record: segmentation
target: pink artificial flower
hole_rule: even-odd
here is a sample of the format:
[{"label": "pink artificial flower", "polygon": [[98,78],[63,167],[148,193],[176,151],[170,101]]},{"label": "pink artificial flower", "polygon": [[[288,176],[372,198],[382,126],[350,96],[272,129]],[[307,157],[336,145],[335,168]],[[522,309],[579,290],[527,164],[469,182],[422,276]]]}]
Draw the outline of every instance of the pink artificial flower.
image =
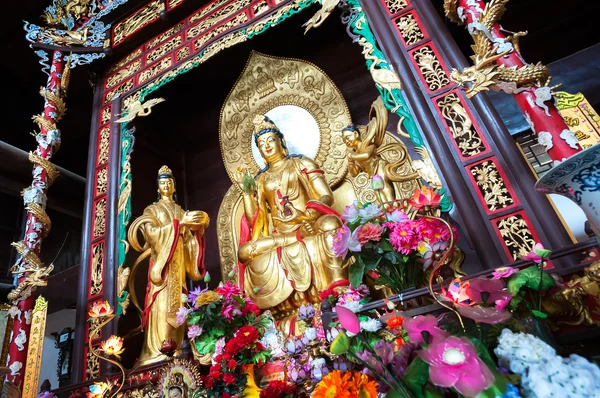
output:
[{"label": "pink artificial flower", "polygon": [[384,189],[385,188],[385,184],[383,179],[381,176],[377,175],[373,175],[372,178],[371,184],[371,188],[375,191],[380,191]]},{"label": "pink artificial flower", "polygon": [[239,286],[231,283],[232,282],[228,281],[225,284],[216,288],[215,291],[226,299],[228,299],[232,297],[233,296],[242,296],[241,290]]},{"label": "pink artificial flower", "polygon": [[181,325],[185,323],[187,316],[192,310],[184,307],[180,307],[177,312],[176,315],[176,321],[178,325]]},{"label": "pink artificial flower", "polygon": [[474,347],[470,341],[464,337],[460,338],[452,336],[445,339],[439,339],[430,344],[428,349],[419,351],[419,355],[424,361],[430,365],[429,372],[430,381],[437,386],[445,388],[453,388],[459,393],[468,397],[475,397],[494,383],[494,376],[490,370],[477,355]]},{"label": "pink artificial flower", "polygon": [[190,325],[187,331],[187,336],[189,340],[192,340],[197,337],[201,335],[203,330],[202,329],[200,326],[196,325]]},{"label": "pink artificial flower", "polygon": [[361,226],[356,230],[357,232],[356,237],[362,246],[363,245],[370,241],[379,241],[381,238],[381,234],[383,229],[380,224],[368,223]]},{"label": "pink artificial flower", "polygon": [[500,280],[489,279],[483,277],[470,280],[468,285],[465,291],[472,302],[479,303],[483,303],[482,293],[486,292],[489,294],[484,304],[493,304],[497,300],[501,300],[507,297],[511,297],[510,293],[505,288],[504,282]]},{"label": "pink artificial flower", "polygon": [[521,255],[521,259],[527,261],[532,261],[538,264],[545,260],[549,258],[552,253],[551,251],[544,248],[542,244],[538,242],[534,246],[532,251]]},{"label": "pink artificial flower", "polygon": [[226,320],[233,320],[234,317],[242,314],[239,304],[235,300],[231,300],[231,301],[224,303],[221,310],[221,315],[223,315],[224,316]]},{"label": "pink artificial flower", "polygon": [[409,220],[408,216],[404,212],[399,209],[394,209],[392,212],[387,214],[387,220],[392,223],[400,223]]},{"label": "pink artificial flower", "polygon": [[460,314],[465,317],[473,320],[480,323],[492,324],[496,324],[503,323],[507,321],[512,317],[511,313],[503,309],[499,309],[491,307],[471,306],[458,306],[457,308]]},{"label": "pink artificial flower", "polygon": [[358,334],[360,331],[360,322],[357,316],[354,312],[347,308],[340,305],[335,306],[335,311],[337,315],[341,325],[344,328],[348,331],[354,334]]},{"label": "pink artificial flower", "polygon": [[409,338],[412,343],[417,343],[424,342],[422,334],[423,331],[427,331],[432,339],[440,337],[444,338],[449,335],[437,326],[438,322],[437,318],[431,315],[421,316],[423,315],[412,318],[404,318],[403,327],[406,331]]},{"label": "pink artificial flower", "polygon": [[338,229],[335,234],[333,238],[333,248],[334,254],[338,257],[345,258],[348,252],[348,251],[357,252],[361,252],[361,246],[360,242],[356,238],[356,236],[358,229],[353,233],[352,233],[347,225],[342,226],[344,227]]},{"label": "pink artificial flower", "polygon": [[467,287],[469,286],[469,282],[462,282],[460,279],[456,278],[450,284],[447,291],[442,287],[443,294],[443,298],[454,303],[458,305],[468,305],[470,300],[469,296],[466,292]]},{"label": "pink artificial flower", "polygon": [[507,278],[516,273],[520,271],[519,270],[515,268],[511,267],[502,267],[495,269],[495,271],[491,274],[493,275],[492,279],[496,280],[504,278]]},{"label": "pink artificial flower", "polygon": [[511,297],[509,296],[507,296],[501,299],[495,300],[495,308],[499,310],[501,310],[505,309],[510,302],[511,301]]}]

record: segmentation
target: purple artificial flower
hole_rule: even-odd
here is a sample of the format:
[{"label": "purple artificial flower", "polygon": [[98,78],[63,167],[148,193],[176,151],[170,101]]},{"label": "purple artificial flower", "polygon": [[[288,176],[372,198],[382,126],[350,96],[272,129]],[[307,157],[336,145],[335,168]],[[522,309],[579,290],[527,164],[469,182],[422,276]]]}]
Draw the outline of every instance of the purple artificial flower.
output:
[{"label": "purple artificial flower", "polygon": [[180,307],[177,312],[176,315],[176,321],[178,325],[183,325],[185,322],[188,314],[192,312],[192,309],[189,309],[184,307]]},{"label": "purple artificial flower", "polygon": [[196,286],[194,289],[189,292],[188,297],[188,301],[194,305],[195,305],[196,300],[199,295],[208,290],[208,288],[206,288],[202,289],[201,286]]},{"label": "purple artificial flower", "polygon": [[202,329],[200,326],[196,325],[192,325],[188,327],[187,336],[189,340],[192,340],[197,337],[201,335],[203,330]]}]

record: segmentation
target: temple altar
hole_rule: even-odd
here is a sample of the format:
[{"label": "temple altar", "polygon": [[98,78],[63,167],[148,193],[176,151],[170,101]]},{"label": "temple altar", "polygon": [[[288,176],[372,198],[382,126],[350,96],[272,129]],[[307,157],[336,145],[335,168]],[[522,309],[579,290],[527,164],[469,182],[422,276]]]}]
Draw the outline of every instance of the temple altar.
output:
[{"label": "temple altar", "polygon": [[[351,372],[344,355],[356,355],[349,362],[367,364],[369,380],[351,379],[370,398],[377,380],[389,393],[428,388],[378,380],[366,352],[375,357],[377,344],[358,340],[364,331],[397,354],[436,342],[435,337],[455,338],[441,328],[448,317],[466,333],[472,323],[482,341],[489,336],[484,324],[504,323],[537,293],[527,321],[550,318],[552,328],[597,325],[598,294],[594,243],[576,247],[548,199],[534,190],[535,176],[492,108],[456,53],[427,0],[213,0],[209,1],[157,0],[131,5],[121,1],[82,2],[56,1],[45,20],[80,16],[78,24],[63,22],[62,29],[29,26],[28,36],[35,45],[55,46],[51,82],[42,94],[53,110],[63,110],[70,69],[93,61],[100,77],[95,85],[74,344],[69,384],[55,391],[58,397],[147,397],[263,396],[275,380],[298,386],[299,396],[318,395],[321,382],[330,370]],[[31,311],[30,294],[50,272],[24,243],[15,246],[24,262],[13,269],[23,284],[11,294],[20,312]],[[29,209],[41,237],[50,227],[42,209],[33,198]],[[23,350],[10,348],[11,384],[25,386],[16,364]],[[536,89],[540,99],[550,88],[541,81],[517,81],[513,91]],[[50,110],[35,121],[49,138],[58,121]],[[455,339],[473,349],[473,365],[492,367],[478,344]],[[481,370],[480,392],[502,378],[495,368]],[[402,328],[402,321],[441,322],[416,334]],[[55,178],[50,161],[30,155],[45,180]],[[477,72],[519,47],[512,44],[512,50],[486,58],[476,52]],[[465,18],[454,9],[464,0],[444,2],[449,19]],[[564,143],[554,149],[558,155],[579,156],[563,135]],[[522,281],[497,287],[499,280],[525,272]],[[510,90],[504,80],[487,80],[484,85]],[[444,386],[474,397],[458,383]],[[486,79],[506,72],[496,65]],[[495,23],[486,7],[481,20]],[[13,328],[24,330],[25,321],[17,320]],[[420,361],[434,367],[426,353]],[[64,48],[80,48],[67,57]],[[483,48],[484,35],[473,37]],[[542,306],[542,289],[549,296]]]}]

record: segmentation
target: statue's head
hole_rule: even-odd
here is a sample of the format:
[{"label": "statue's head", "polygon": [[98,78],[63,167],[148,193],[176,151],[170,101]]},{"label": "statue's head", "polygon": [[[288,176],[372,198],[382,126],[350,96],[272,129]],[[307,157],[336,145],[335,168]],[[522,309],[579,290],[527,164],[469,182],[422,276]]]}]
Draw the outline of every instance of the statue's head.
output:
[{"label": "statue's head", "polygon": [[345,127],[342,131],[342,137],[343,141],[347,147],[352,148],[356,148],[358,144],[360,138],[360,134],[358,129],[352,123]]},{"label": "statue's head", "polygon": [[169,388],[168,393],[168,398],[182,398],[184,397],[182,388],[178,386],[173,386]]},{"label": "statue's head", "polygon": [[166,197],[173,198],[176,202],[176,193],[175,180],[171,170],[168,166],[164,165],[159,170],[157,179],[157,183],[158,199],[162,197]]},{"label": "statue's head", "polygon": [[284,136],[274,122],[266,116],[262,115],[257,115],[254,120],[254,140],[264,160],[269,164],[279,159],[288,155],[288,152]]}]

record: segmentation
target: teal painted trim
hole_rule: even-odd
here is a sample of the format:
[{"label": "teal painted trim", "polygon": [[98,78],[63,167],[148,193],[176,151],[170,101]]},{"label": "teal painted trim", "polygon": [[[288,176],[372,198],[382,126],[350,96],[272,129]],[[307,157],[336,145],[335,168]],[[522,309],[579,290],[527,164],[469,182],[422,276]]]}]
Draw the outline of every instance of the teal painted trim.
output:
[{"label": "teal painted trim", "polygon": [[[372,48],[371,52],[366,60],[367,69],[372,69],[374,61],[371,57],[377,59],[377,68],[382,69],[393,70],[382,51],[378,47],[376,39],[373,32],[370,27],[368,20],[358,0],[346,0],[347,5],[353,10],[352,17],[348,22],[349,28],[353,34],[365,40],[370,44]],[[400,89],[394,88],[390,90],[382,87],[376,83],[377,88],[381,95],[385,106],[400,117],[404,119],[402,125],[410,137],[413,144],[417,147],[424,147],[425,145],[420,132],[415,123],[414,118],[407,106],[405,97]],[[449,200],[443,187],[440,191],[442,198],[440,203],[440,207],[443,212],[448,212],[455,206]]]}]

